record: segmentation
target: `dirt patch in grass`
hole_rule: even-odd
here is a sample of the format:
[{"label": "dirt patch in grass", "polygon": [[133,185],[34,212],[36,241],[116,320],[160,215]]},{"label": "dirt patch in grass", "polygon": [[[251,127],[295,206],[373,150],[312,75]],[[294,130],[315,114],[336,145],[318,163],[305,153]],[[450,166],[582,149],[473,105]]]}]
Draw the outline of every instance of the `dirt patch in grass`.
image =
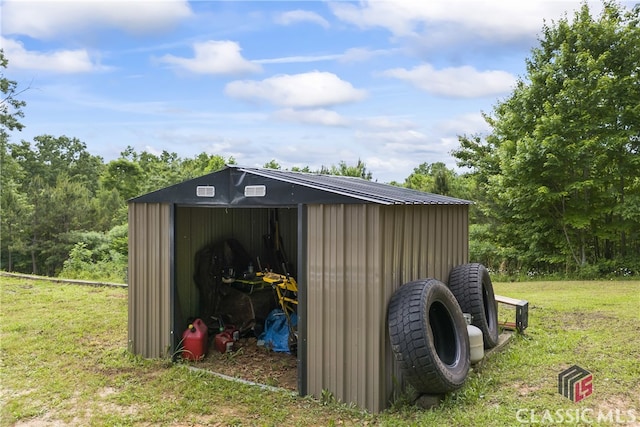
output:
[{"label": "dirt patch in grass", "polygon": [[572,330],[583,330],[597,326],[607,328],[617,324],[621,320],[607,313],[595,311],[586,312],[571,311],[569,312],[557,313],[556,318],[558,323],[564,326],[565,329]]},{"label": "dirt patch in grass", "polygon": [[297,391],[297,355],[275,352],[258,345],[255,337],[241,338],[235,342],[233,351],[222,354],[215,347],[212,342],[206,356],[202,361],[191,362],[194,366],[214,372],[241,379],[271,386],[283,388],[288,390]]}]

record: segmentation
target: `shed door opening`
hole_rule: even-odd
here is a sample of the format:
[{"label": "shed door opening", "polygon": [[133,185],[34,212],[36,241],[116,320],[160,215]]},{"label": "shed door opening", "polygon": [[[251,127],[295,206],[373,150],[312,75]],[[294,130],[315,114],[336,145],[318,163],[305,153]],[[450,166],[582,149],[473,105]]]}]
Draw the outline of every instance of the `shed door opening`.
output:
[{"label": "shed door opening", "polygon": [[[175,215],[175,285],[173,307],[175,349],[178,354],[183,347],[181,341],[189,325],[196,319],[201,318],[207,326],[207,355],[197,366],[217,372],[265,384],[296,390],[298,382],[295,343],[282,344],[282,334],[264,333],[279,328],[289,328],[296,325],[295,304],[291,303],[295,296],[290,292],[287,299],[283,297],[285,285],[280,284],[280,295],[276,292],[277,276],[264,274],[269,272],[289,278],[294,284],[297,277],[297,208],[249,208],[177,207]],[[226,353],[227,335],[219,332],[227,332],[235,339]],[[282,303],[295,309],[289,312],[282,310]],[[261,342],[265,335],[268,339],[265,345]]]}]

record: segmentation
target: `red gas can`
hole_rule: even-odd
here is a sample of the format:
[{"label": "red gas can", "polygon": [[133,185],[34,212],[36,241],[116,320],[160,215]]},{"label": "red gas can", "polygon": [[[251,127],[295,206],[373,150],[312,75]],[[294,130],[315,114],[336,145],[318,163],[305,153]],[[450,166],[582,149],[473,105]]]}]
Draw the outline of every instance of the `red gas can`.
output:
[{"label": "red gas can", "polygon": [[215,335],[215,347],[220,353],[224,353],[229,352],[233,350],[234,340],[230,332],[225,331],[219,333]]},{"label": "red gas can", "polygon": [[184,332],[182,336],[182,344],[183,348],[182,353],[182,358],[193,360],[201,360],[205,356],[207,351],[208,337],[207,333],[208,333],[206,324],[200,319],[196,319]]},{"label": "red gas can", "polygon": [[224,332],[228,333],[234,342],[235,341],[239,340],[239,330],[233,325],[225,325],[225,329]]}]

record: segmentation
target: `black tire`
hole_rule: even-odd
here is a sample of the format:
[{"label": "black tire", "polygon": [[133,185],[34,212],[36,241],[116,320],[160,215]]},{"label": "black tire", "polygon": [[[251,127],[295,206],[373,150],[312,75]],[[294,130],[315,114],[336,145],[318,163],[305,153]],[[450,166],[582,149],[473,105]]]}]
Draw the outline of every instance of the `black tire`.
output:
[{"label": "black tire", "polygon": [[483,334],[484,347],[488,349],[497,346],[499,339],[499,331],[497,313],[497,305],[491,280],[488,271],[482,264],[476,263],[458,265],[452,269],[449,276],[448,286],[457,300],[463,312],[472,314],[472,324],[480,329]]},{"label": "black tire", "polygon": [[406,381],[414,387],[417,392],[427,394],[440,394],[450,392],[462,386],[467,377],[470,365],[470,350],[466,323],[461,310],[453,295],[444,283],[434,279],[425,279],[404,284],[395,291],[390,300],[388,308],[388,326],[392,351]]}]

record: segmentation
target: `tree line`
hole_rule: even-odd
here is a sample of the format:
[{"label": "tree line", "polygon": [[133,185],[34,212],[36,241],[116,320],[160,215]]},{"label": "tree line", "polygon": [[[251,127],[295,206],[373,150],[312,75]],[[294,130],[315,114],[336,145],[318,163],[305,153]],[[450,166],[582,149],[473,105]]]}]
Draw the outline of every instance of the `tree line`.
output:
[{"label": "tree line", "polygon": [[595,19],[585,3],[575,14],[572,21],[565,18],[554,24],[544,26],[540,42],[526,62],[527,78],[520,80],[510,96],[496,105],[492,115],[484,114],[492,132],[485,136],[464,136],[460,138],[460,147],[453,153],[460,165],[469,168],[478,206],[473,239],[476,254],[490,264],[499,263],[509,270],[525,270],[534,273],[578,272],[585,277],[638,274],[640,270],[640,14],[640,4],[629,12],[612,2],[605,2],[602,14]]},{"label": "tree line", "polygon": [[[470,260],[481,262],[494,271],[515,275],[557,275],[587,278],[640,275],[640,48],[640,5],[628,12],[613,2],[605,2],[600,17],[593,17],[585,3],[571,20],[564,18],[551,25],[545,25],[538,45],[526,61],[527,75],[521,79],[511,94],[484,116],[491,129],[487,135],[460,135],[458,148],[452,152],[459,169],[454,170],[441,163],[424,162],[415,168],[403,182],[390,184],[471,200],[470,223]],[[17,83],[0,77],[0,186],[0,267],[4,270],[118,281],[125,280],[127,259],[127,199],[221,169],[226,164],[235,164],[235,159],[203,153],[188,159],[166,151],[158,155],[128,147],[117,159],[105,163],[101,157],[90,154],[85,143],[73,137],[42,135],[31,141],[10,142],[9,131],[21,130],[24,104]],[[307,167],[293,170],[375,179],[360,159],[354,166],[343,162],[314,171]],[[263,167],[281,169],[281,165],[271,159]],[[7,60],[0,49],[0,70],[6,68]]]}]

